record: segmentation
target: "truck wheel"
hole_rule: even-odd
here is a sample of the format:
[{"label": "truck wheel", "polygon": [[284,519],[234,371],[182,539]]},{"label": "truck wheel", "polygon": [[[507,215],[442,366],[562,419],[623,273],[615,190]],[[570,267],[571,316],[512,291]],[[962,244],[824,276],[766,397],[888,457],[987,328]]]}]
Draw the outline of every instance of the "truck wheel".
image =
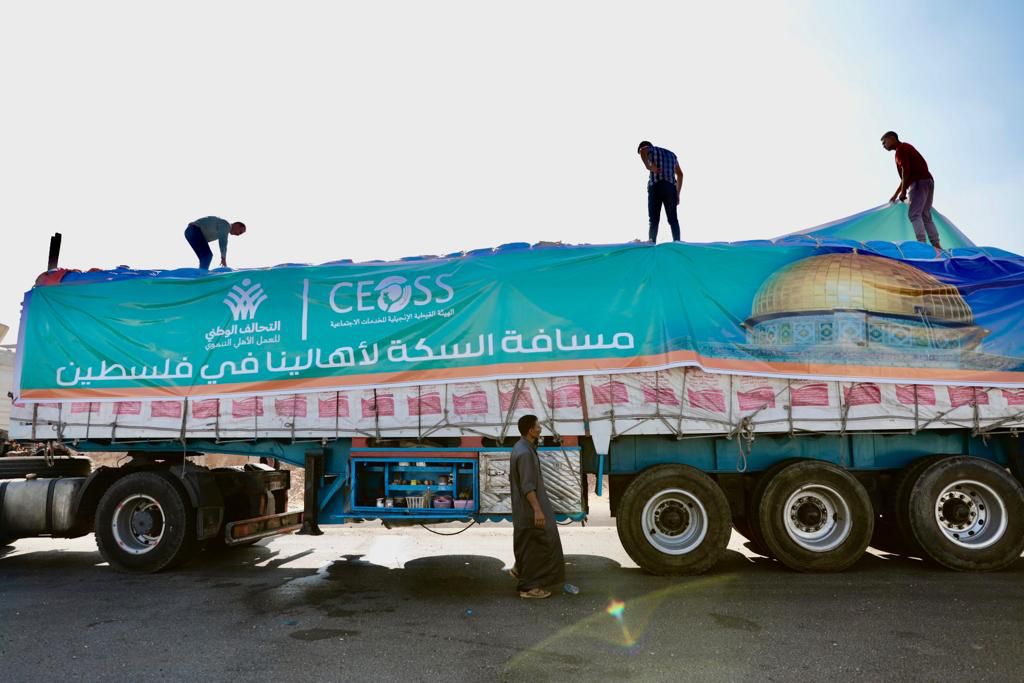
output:
[{"label": "truck wheel", "polygon": [[928,558],[950,569],[988,571],[1003,569],[1019,559],[1024,549],[1024,489],[1005,468],[986,460],[967,456],[950,456],[930,464],[919,476],[910,491],[908,519],[913,536]]},{"label": "truck wheel", "polygon": [[750,542],[751,548],[756,552],[766,557],[773,558],[774,554],[765,542],[758,513],[767,486],[773,477],[781,470],[790,465],[805,460],[797,458],[789,458],[775,464],[759,475],[746,506],[746,527],[750,534],[740,531]]},{"label": "truck wheel", "polygon": [[0,479],[17,479],[22,478],[29,474],[34,474],[42,478],[49,478],[67,476],[87,476],[91,470],[91,462],[88,458],[78,457],[57,457],[52,460],[52,466],[47,465],[46,458],[39,456],[20,456],[16,457],[0,457]]},{"label": "truck wheel", "polygon": [[779,561],[797,571],[840,572],[855,563],[863,554],[872,536],[874,521],[874,511],[869,495],[863,485],[847,471],[831,463],[813,460],[803,460],[784,467],[768,480],[759,506],[759,520],[765,543]]},{"label": "truck wheel", "polygon": [[95,532],[98,549],[111,566],[120,571],[135,573],[152,573],[186,562],[194,553],[197,547],[194,511],[186,494],[170,475],[160,472],[146,471],[128,475],[114,483],[101,499],[96,512]]},{"label": "truck wheel", "polygon": [[728,502],[723,492],[710,477],[696,469],[685,465],[660,465],[643,472],[632,481],[624,493],[619,505],[616,521],[619,538],[630,557],[642,568],[651,573],[661,575],[698,574],[707,571],[717,562],[727,545],[731,532],[731,519]]},{"label": "truck wheel", "polygon": [[871,545],[877,549],[910,557],[925,557],[910,528],[909,513],[909,501],[910,491],[920,475],[927,467],[941,459],[943,456],[930,456],[915,460],[901,470],[895,477],[885,498],[881,518],[876,519],[876,526]]}]

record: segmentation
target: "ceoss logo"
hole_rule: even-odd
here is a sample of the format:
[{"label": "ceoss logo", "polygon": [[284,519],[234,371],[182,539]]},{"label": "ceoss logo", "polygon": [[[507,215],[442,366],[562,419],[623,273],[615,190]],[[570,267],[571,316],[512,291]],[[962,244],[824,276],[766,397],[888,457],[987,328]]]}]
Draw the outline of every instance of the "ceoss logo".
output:
[{"label": "ceoss logo", "polygon": [[436,276],[419,276],[411,281],[401,276],[389,276],[379,280],[346,281],[337,283],[330,291],[330,305],[335,313],[348,313],[354,311],[368,311],[379,310],[389,313],[396,313],[411,305],[418,307],[434,304],[445,304],[454,298],[454,289],[446,282],[452,274],[443,274]]}]

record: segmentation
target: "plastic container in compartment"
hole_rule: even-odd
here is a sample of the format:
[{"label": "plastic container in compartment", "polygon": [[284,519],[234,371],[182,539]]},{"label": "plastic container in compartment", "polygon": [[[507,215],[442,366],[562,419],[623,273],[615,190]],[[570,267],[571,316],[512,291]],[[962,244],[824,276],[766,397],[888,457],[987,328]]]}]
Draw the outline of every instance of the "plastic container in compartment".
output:
[{"label": "plastic container in compartment", "polygon": [[425,501],[425,496],[408,496],[405,498],[406,508],[423,508]]},{"label": "plastic container in compartment", "polygon": [[456,509],[473,509],[475,500],[453,500],[455,510]]},{"label": "plastic container in compartment", "polygon": [[451,498],[445,497],[438,497],[433,500],[432,504],[434,508],[449,509],[453,507],[453,502]]}]

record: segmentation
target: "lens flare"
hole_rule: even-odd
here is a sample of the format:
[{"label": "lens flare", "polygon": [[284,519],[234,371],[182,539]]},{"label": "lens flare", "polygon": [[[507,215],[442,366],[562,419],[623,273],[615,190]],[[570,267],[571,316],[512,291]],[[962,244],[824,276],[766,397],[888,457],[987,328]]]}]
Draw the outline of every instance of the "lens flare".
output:
[{"label": "lens flare", "polygon": [[622,630],[622,639],[620,645],[631,648],[637,643],[637,638],[631,633],[629,628],[624,619],[625,607],[625,602],[613,598],[606,609],[607,614],[613,617],[619,624]]},{"label": "lens flare", "polygon": [[543,669],[551,663],[547,658],[556,653],[572,650],[579,647],[583,641],[599,641],[604,646],[612,646],[608,651],[628,655],[640,654],[644,637],[652,623],[657,623],[657,614],[666,601],[680,605],[688,592],[721,585],[735,577],[721,574],[712,576],[680,580],[661,589],[648,593],[623,599],[609,595],[603,609],[595,605],[596,610],[575,623],[560,630],[513,657],[505,664],[504,671],[522,674]]}]

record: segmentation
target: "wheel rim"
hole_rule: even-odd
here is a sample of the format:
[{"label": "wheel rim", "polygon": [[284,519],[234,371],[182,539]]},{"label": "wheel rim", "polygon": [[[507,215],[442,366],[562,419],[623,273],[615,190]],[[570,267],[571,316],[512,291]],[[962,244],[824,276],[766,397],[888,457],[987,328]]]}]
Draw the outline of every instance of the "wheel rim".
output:
[{"label": "wheel rim", "polygon": [[842,495],[830,487],[816,483],[798,488],[787,500],[782,512],[782,524],[790,538],[800,547],[813,552],[826,552],[834,549],[843,543],[850,535],[852,523],[849,505]]},{"label": "wheel rim", "polygon": [[943,488],[935,500],[935,518],[940,530],[947,539],[958,546],[977,550],[988,547],[1000,540],[1006,531],[1007,523],[1006,508],[1001,496],[989,486],[975,480],[959,480]]},{"label": "wheel rim", "polygon": [[651,498],[644,507],[641,518],[644,535],[648,542],[661,552],[672,555],[682,555],[691,552],[703,542],[708,530],[708,515],[699,498],[690,492],[680,489],[669,489],[661,492]]},{"label": "wheel rim", "polygon": [[158,501],[148,495],[136,494],[126,498],[120,502],[114,512],[111,524],[114,540],[121,549],[133,555],[141,555],[151,551],[158,546],[163,536],[165,528],[163,510]]}]

